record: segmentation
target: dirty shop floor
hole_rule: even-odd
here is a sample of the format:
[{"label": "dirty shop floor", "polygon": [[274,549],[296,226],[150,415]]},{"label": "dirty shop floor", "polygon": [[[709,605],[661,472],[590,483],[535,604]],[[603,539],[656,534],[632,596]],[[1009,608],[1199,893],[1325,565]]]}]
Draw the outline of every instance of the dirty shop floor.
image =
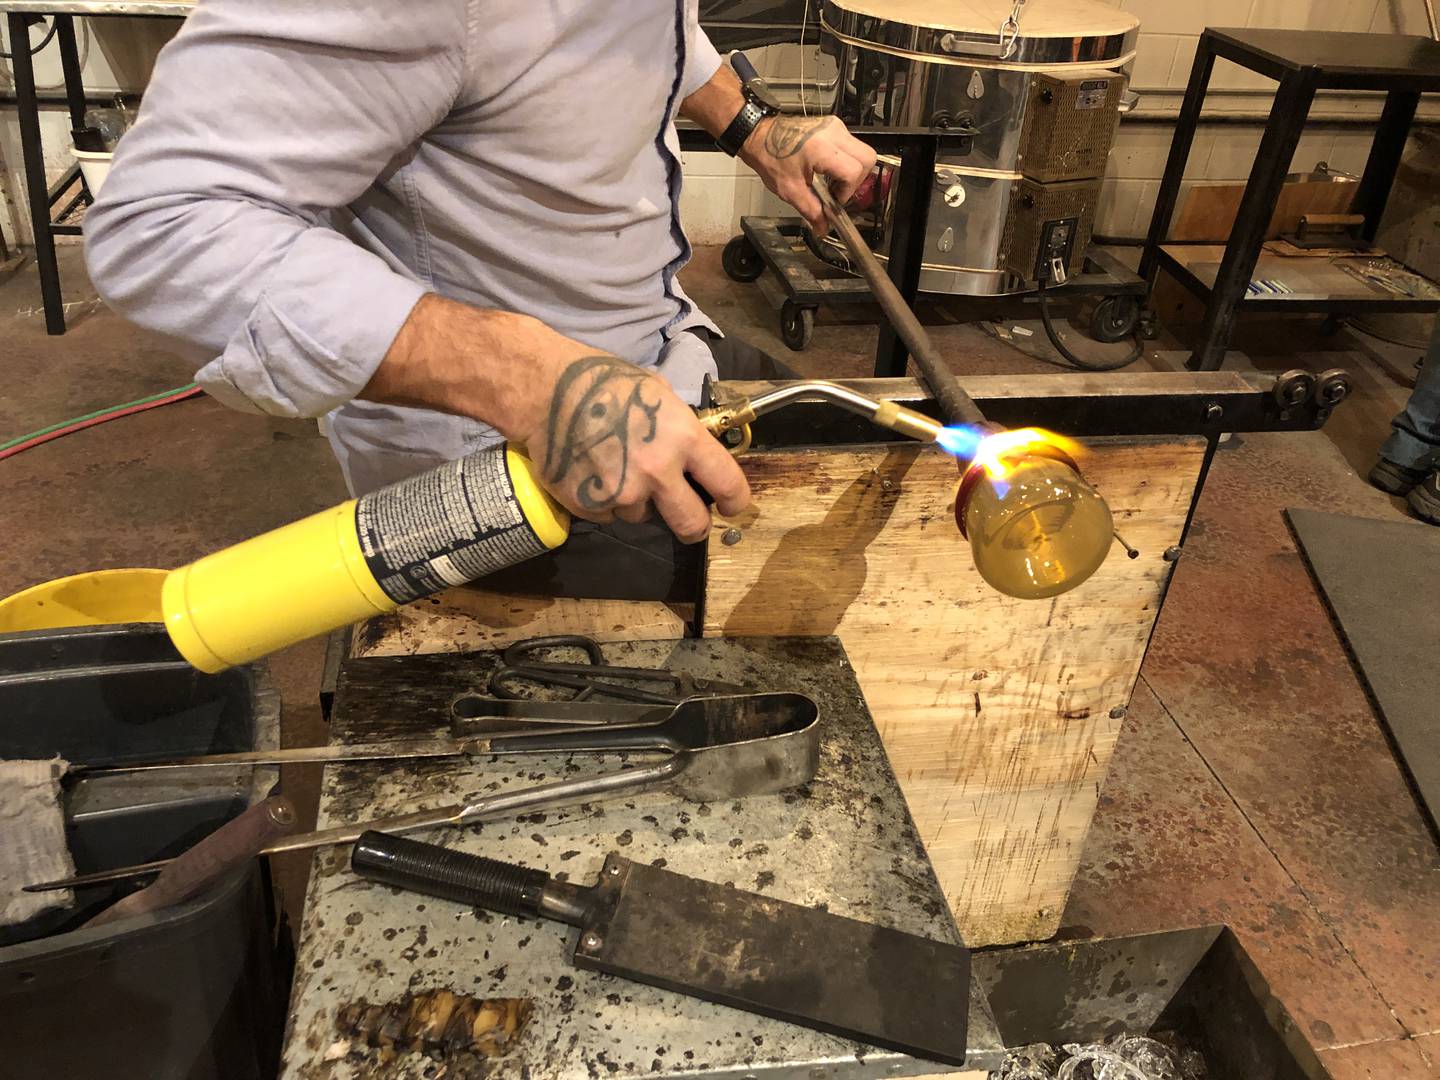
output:
[{"label": "dirty shop floor", "polygon": [[[1233,927],[1338,1079],[1440,1077],[1440,859],[1280,513],[1287,505],[1402,519],[1404,505],[1369,487],[1362,478],[1407,392],[1417,354],[1346,330],[1323,338],[1316,319],[1242,319],[1231,362],[1266,370],[1348,368],[1357,390],[1321,432],[1236,437],[1218,453],[1145,662],[1065,917],[1066,935],[1120,934],[1223,921]],[[57,441],[0,464],[0,595],[63,574],[108,567],[173,566],[323,507],[345,495],[336,468],[313,423],[242,415],[204,398],[135,416]],[[66,245],[60,253],[71,329],[63,338],[45,336],[33,263],[0,285],[0,435],[8,436],[186,382],[192,373],[162,342],[103,309],[86,279],[78,247]],[[876,330],[823,310],[811,349],[792,354],[778,341],[775,315],[755,287],[733,284],[720,269],[719,248],[701,248],[681,279],[692,297],[724,328],[817,376],[868,375]],[[928,307],[922,313],[960,374],[1057,371],[1041,334],[1015,338],[1020,349]],[[312,641],[271,661],[284,698],[287,745],[324,740],[316,696],[322,649]],[[1179,370],[1186,354],[1167,332],[1135,369]],[[278,871],[287,905],[298,904],[307,863],[296,860]],[[297,771],[286,787],[313,808],[316,774]]]}]

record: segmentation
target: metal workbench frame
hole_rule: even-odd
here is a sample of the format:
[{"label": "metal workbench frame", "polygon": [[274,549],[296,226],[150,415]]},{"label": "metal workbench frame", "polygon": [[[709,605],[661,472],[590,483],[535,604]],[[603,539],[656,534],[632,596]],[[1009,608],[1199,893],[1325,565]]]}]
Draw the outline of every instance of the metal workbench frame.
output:
[{"label": "metal workbench frame", "polygon": [[[781,336],[790,348],[802,351],[809,338],[797,347],[787,336],[786,323],[823,305],[874,303],[874,295],[863,278],[835,267],[831,275],[816,274],[817,267],[833,267],[827,260],[816,259],[806,223],[799,216],[775,217],[742,216],[741,234],[730,243],[745,242],[784,295],[781,307]],[[1070,275],[1064,284],[1046,289],[1046,296],[1072,299],[1088,297],[1101,298],[1125,296],[1133,298],[1135,321],[1139,322],[1140,310],[1147,292],[1147,283],[1107,251],[1092,244],[1085,251],[1082,271]],[[929,293],[928,299],[941,303],[950,300],[993,310],[1001,306],[1040,302],[1038,290],[1020,292],[980,295]],[[883,379],[903,376],[903,361],[897,371],[888,366],[894,358],[877,356],[875,376]],[[795,250],[794,240],[805,240],[807,251]],[[925,236],[922,230],[911,235]]]},{"label": "metal workbench frame", "polygon": [[[0,9],[6,11],[27,197],[47,331],[51,335],[63,334],[66,328],[54,238],[58,235],[80,235],[80,226],[60,223],[83,202],[87,204],[93,200],[77,165],[72,165],[54,186],[47,184],[41,135],[39,105],[26,14],[47,14],[54,20],[56,45],[60,52],[66,101],[72,127],[83,127],[86,104],[73,15],[52,10],[33,10],[31,5],[5,4]],[[64,201],[58,215],[54,208]]]},{"label": "metal workbench frame", "polygon": [[0,10],[7,18],[25,185],[47,332],[51,335],[64,334],[66,327],[54,238],[60,235],[81,235],[81,226],[61,223],[83,202],[87,205],[94,200],[76,163],[52,186],[47,183],[40,123],[40,97],[35,83],[33,57],[28,46],[27,16],[49,17],[54,20],[56,45],[60,53],[66,103],[73,128],[82,126],[87,103],[74,26],[74,17],[185,17],[193,10],[196,0],[0,0]]},{"label": "metal workbench frame", "polygon": [[[1383,90],[1387,98],[1355,200],[1355,210],[1366,218],[1362,234],[1369,241],[1376,235],[1421,93],[1440,92],[1440,44],[1423,38],[1352,34],[1346,38],[1391,39],[1398,49],[1411,48],[1413,58],[1409,64],[1384,67],[1314,63],[1312,52],[1338,36],[1322,31],[1286,31],[1207,28],[1200,38],[1143,251],[1139,272],[1152,286],[1160,269],[1168,271],[1190,292],[1207,300],[1199,341],[1187,364],[1193,370],[1216,370],[1221,366],[1239,310],[1303,313],[1355,311],[1414,312],[1440,311],[1440,298],[1294,298],[1283,295],[1246,295],[1270,220],[1318,89]],[[1207,286],[1164,246],[1217,56],[1278,81],[1276,97],[1213,286]]]}]

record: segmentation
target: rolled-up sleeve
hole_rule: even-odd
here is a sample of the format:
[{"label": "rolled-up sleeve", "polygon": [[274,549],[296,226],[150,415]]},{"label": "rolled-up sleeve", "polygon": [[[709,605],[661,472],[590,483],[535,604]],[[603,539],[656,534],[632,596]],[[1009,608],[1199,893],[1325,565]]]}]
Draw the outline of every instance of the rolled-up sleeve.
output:
[{"label": "rolled-up sleeve", "polygon": [[328,213],[345,208],[382,177],[402,167],[409,150],[448,115],[462,86],[470,28],[465,0],[429,0],[421,4],[206,0],[160,56],[136,126],[122,139],[107,183],[85,221],[87,265],[101,298],[133,321],[192,344],[203,364],[196,377],[209,392],[231,406],[285,416],[317,416],[349,400],[365,386],[426,286],[393,261],[357,245],[327,225]]},{"label": "rolled-up sleeve", "polygon": [[686,57],[680,95],[682,99],[704,86],[715,74],[721,63],[721,57],[703,29],[695,22],[691,26],[687,44]]}]

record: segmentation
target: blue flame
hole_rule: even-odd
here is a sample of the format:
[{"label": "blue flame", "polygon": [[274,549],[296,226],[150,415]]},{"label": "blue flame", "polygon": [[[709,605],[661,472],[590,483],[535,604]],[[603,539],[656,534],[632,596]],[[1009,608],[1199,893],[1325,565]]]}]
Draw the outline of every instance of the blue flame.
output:
[{"label": "blue flame", "polygon": [[967,425],[952,425],[944,428],[936,440],[937,445],[954,456],[966,460],[971,460],[975,457],[984,433],[978,428]]}]

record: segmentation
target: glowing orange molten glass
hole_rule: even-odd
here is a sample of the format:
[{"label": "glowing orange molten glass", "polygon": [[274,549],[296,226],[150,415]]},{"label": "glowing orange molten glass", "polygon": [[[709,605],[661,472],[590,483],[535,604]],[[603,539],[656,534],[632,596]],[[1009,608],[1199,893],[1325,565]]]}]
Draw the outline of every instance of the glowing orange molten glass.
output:
[{"label": "glowing orange molten glass", "polygon": [[1031,455],[1054,456],[1044,454],[1047,448],[1059,450],[1065,459],[1074,460],[1081,452],[1080,446],[1072,440],[1044,429],[1031,427],[1018,429],[1004,430],[985,435],[977,446],[972,465],[982,468],[991,481],[1004,481],[1020,462]]}]

